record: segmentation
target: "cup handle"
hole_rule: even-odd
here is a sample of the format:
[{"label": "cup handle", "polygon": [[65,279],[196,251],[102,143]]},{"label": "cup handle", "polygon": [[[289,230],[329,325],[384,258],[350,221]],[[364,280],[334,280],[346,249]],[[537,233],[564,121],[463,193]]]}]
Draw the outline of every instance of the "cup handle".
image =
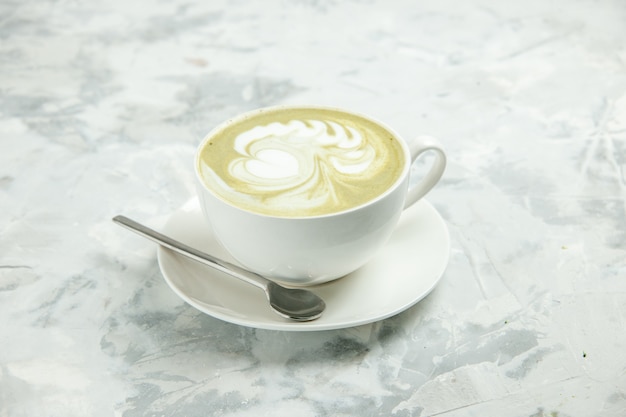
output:
[{"label": "cup handle", "polygon": [[431,151],[435,153],[435,158],[427,174],[416,184],[410,186],[405,201],[404,210],[415,203],[432,189],[442,176],[446,166],[446,156],[444,150],[435,138],[428,136],[420,136],[408,143],[411,156],[411,163],[415,162],[419,156],[426,152]]}]

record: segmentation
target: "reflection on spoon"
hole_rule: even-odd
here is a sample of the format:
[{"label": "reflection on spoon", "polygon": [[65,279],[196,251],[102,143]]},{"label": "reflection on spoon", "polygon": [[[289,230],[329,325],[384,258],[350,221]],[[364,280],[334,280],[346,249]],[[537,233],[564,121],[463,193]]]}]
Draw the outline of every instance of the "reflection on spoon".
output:
[{"label": "reflection on spoon", "polygon": [[259,275],[200,251],[153,230],[124,216],[118,215],[113,218],[114,222],[182,255],[262,289],[265,293],[273,310],[278,314],[286,318],[297,321],[310,321],[319,318],[325,309],[325,302],[318,296],[309,290],[286,288]]}]

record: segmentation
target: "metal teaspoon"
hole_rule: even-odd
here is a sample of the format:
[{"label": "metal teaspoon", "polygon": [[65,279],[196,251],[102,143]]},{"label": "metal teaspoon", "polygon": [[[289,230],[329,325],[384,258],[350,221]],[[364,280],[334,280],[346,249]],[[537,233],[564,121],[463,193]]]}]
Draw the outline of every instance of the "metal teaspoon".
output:
[{"label": "metal teaspoon", "polygon": [[112,220],[116,223],[182,255],[253,285],[263,290],[273,310],[281,316],[296,321],[311,321],[320,317],[325,308],[325,302],[313,292],[303,289],[286,288],[257,274],[222,260],[193,248],[160,233],[122,215],[117,215]]}]

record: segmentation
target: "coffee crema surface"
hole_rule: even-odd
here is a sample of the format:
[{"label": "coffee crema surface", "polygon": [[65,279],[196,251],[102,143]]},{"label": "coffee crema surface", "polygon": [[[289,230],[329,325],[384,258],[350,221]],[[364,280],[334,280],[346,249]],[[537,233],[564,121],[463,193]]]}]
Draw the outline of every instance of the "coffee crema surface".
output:
[{"label": "coffee crema surface", "polygon": [[365,118],[352,114],[330,109],[306,108],[280,108],[266,110],[229,122],[210,134],[199,153],[198,168],[205,186],[225,201],[249,211],[280,217],[308,217],[340,212],[363,204],[381,195],[397,181],[403,172],[405,161],[404,151],[397,137],[385,128]]}]

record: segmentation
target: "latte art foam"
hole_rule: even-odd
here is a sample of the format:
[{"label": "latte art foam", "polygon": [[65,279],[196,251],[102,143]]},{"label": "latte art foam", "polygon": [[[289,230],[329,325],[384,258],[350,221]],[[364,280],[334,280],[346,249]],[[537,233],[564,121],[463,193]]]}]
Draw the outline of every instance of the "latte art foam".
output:
[{"label": "latte art foam", "polygon": [[[274,123],[248,131],[236,137],[234,143],[235,149],[241,156],[230,163],[229,174],[234,178],[249,185],[248,192],[253,191],[256,195],[269,193],[287,195],[299,194],[316,196],[317,205],[322,204],[327,200],[339,205],[340,197],[335,182],[347,182],[345,176],[356,175],[364,172],[371,166],[375,156],[375,151],[372,145],[365,142],[360,134],[353,129],[348,129],[332,122],[327,124],[320,121],[292,121],[287,124]],[[292,201],[309,205],[309,201]]]},{"label": "latte art foam", "polygon": [[332,213],[360,205],[383,193],[398,179],[404,164],[402,149],[394,135],[368,120],[334,111],[315,109],[289,109],[272,111],[226,127],[221,131],[214,133],[201,152],[199,161],[202,177],[207,186],[222,198],[245,209],[266,214],[293,217],[300,217]]}]

